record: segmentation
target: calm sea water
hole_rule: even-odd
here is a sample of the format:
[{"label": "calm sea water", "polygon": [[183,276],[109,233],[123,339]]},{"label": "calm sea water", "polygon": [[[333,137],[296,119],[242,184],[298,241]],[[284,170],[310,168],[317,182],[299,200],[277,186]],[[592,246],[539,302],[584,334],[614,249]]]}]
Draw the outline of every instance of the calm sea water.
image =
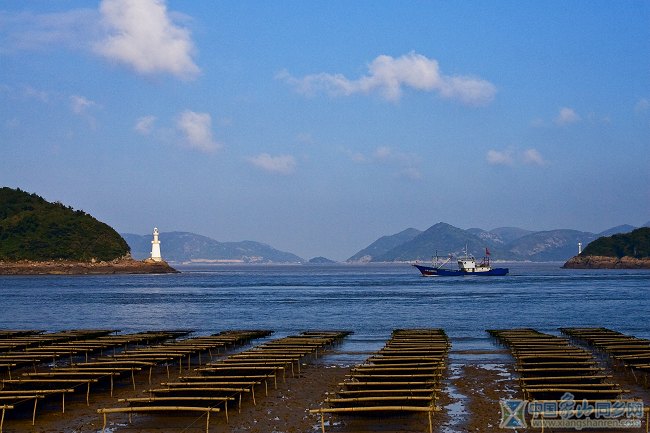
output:
[{"label": "calm sea water", "polygon": [[409,265],[332,265],[179,267],[184,272],[177,275],[0,277],[0,328],[56,330],[79,328],[109,328],[128,332],[159,329],[191,329],[202,335],[227,329],[256,328],[273,329],[278,336],[309,329],[343,329],[355,331],[346,346],[350,352],[376,350],[388,337],[392,329],[407,327],[443,327],[453,339],[455,348],[479,348],[490,343],[484,329],[514,327],[531,327],[554,334],[560,326],[604,326],[650,339],[650,271],[562,270],[559,263],[509,264],[512,273],[505,277],[425,278]]}]

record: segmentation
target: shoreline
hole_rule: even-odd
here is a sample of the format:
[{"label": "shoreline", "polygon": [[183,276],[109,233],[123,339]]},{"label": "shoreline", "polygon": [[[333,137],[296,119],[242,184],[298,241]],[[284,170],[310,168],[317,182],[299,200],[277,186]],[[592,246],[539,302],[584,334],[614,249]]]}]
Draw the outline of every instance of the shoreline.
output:
[{"label": "shoreline", "polygon": [[633,257],[625,256],[621,258],[601,256],[588,256],[578,255],[580,256],[575,256],[568,260],[562,267],[566,269],[650,269],[650,258],[643,258],[639,259]]},{"label": "shoreline", "polygon": [[119,259],[108,262],[104,261],[96,262],[86,262],[62,260],[40,261],[0,261],[0,275],[101,275],[124,274],[162,274],[181,273],[163,261],[157,262],[148,259],[143,261],[139,261],[131,259]]}]

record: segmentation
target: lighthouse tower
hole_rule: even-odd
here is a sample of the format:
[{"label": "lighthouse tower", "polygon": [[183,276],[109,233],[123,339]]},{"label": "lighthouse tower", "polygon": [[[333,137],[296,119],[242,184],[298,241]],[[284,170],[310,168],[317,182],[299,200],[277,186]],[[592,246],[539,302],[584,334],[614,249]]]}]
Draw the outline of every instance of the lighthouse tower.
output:
[{"label": "lighthouse tower", "polygon": [[153,237],[151,255],[151,259],[154,261],[158,262],[162,261],[160,246],[160,242],[158,238],[159,232],[157,228],[154,228],[153,233]]}]

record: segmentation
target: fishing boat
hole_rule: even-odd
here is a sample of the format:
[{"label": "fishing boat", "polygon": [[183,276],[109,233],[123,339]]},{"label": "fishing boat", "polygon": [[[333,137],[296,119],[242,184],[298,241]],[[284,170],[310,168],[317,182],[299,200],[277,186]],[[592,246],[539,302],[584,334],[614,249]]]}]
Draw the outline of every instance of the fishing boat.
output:
[{"label": "fishing boat", "polygon": [[466,246],[464,252],[464,256],[457,259],[458,269],[452,269],[443,267],[452,260],[453,256],[451,255],[444,261],[440,262],[437,257],[433,262],[432,266],[425,266],[417,264],[413,264],[421,273],[424,276],[464,276],[468,275],[485,276],[503,276],[508,274],[509,268],[492,268],[490,264],[490,252],[486,247],[485,255],[478,265],[475,259],[468,251]]}]

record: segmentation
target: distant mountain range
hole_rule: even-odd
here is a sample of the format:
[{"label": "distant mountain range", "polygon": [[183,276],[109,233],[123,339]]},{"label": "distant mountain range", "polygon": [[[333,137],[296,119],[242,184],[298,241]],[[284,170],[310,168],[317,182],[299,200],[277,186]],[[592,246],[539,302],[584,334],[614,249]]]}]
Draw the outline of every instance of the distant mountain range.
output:
[{"label": "distant mountain range", "polygon": [[[490,249],[492,260],[533,261],[566,261],[577,253],[577,242],[582,242],[583,248],[598,237],[630,232],[637,227],[629,225],[617,226],[597,234],[574,230],[562,229],[547,231],[533,231],[512,227],[503,227],[487,231],[479,228],[461,229],[442,222],[432,226],[425,231],[409,228],[396,234],[380,238],[348,259],[348,263],[409,261],[429,261],[436,253],[440,256],[461,255],[466,244],[470,253],[482,258],[486,248]],[[162,257],[170,263],[307,263],[304,259],[294,254],[278,250],[266,244],[252,241],[232,242],[220,242],[205,236],[187,232],[164,232],[160,234]],[[152,234],[142,235],[123,233],[121,235],[127,242],[135,259],[142,259],[150,257]],[[308,263],[328,263],[332,261],[317,256]],[[644,225],[650,227],[650,221]]]},{"label": "distant mountain range", "polygon": [[[390,236],[384,236],[349,258],[346,262],[368,262],[419,261],[430,261],[433,255],[445,256],[449,254],[460,255],[466,247],[471,254],[482,258],[487,247],[493,259],[520,261],[564,261],[577,254],[578,242],[582,242],[583,248],[599,237],[629,232],[637,228],[630,225],[617,226],[597,234],[567,229],[544,231],[532,231],[511,227],[499,228],[487,231],[479,228],[462,229],[440,222],[423,231],[411,228]],[[650,226],[650,221],[644,225]]]},{"label": "distant mountain range", "polygon": [[[303,259],[293,254],[275,249],[268,245],[252,241],[230,242],[220,242],[210,238],[189,232],[162,232],[160,236],[162,256],[165,261],[176,263],[303,263]],[[130,247],[132,256],[137,259],[143,259],[150,256],[152,235],[142,235],[122,233],[122,237],[126,240]]]}]

